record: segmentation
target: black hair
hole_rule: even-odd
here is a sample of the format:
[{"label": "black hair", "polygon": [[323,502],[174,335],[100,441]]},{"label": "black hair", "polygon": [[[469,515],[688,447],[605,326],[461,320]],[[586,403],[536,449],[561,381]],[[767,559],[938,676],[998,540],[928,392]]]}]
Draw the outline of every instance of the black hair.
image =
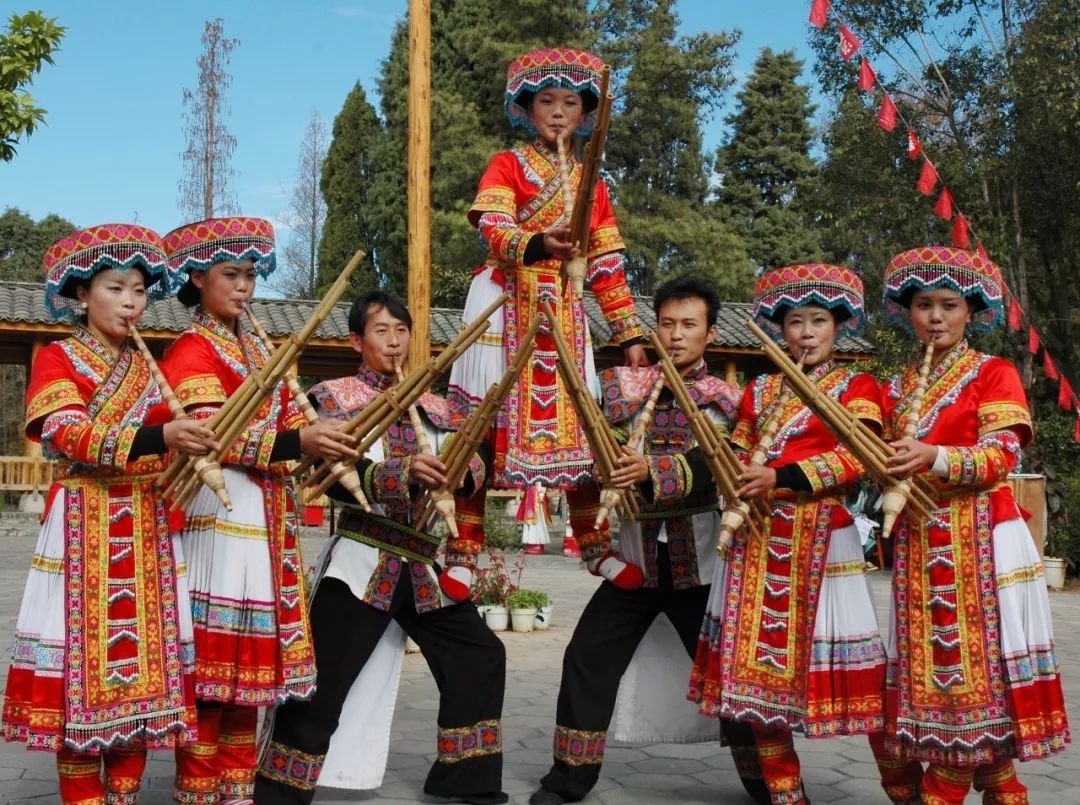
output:
[{"label": "black hair", "polygon": [[373,310],[386,309],[391,316],[405,323],[411,333],[412,325],[412,318],[407,308],[391,293],[381,290],[373,290],[362,295],[353,302],[348,315],[348,325],[349,331],[361,337],[364,335],[369,315]]},{"label": "black hair", "polygon": [[704,277],[692,276],[684,276],[667,281],[656,290],[654,298],[654,311],[659,320],[660,310],[663,305],[672,300],[679,301],[687,299],[700,299],[706,304],[707,324],[710,328],[717,324],[718,314],[721,304],[720,295],[714,283]]}]

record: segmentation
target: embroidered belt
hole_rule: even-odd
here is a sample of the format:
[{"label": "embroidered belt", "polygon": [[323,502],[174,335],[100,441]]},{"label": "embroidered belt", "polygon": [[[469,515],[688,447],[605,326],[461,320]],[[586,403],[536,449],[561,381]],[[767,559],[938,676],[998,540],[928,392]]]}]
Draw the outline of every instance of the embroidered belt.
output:
[{"label": "embroidered belt", "polygon": [[635,519],[639,521],[648,520],[664,520],[688,516],[715,511],[720,511],[721,508],[718,501],[713,502],[694,507],[673,509],[662,509],[650,511],[642,511],[635,515]]},{"label": "embroidered belt", "polygon": [[348,528],[339,523],[334,535],[339,536],[428,565],[433,565],[441,542],[440,538],[417,530],[384,516],[360,511],[349,511],[348,522],[354,528]]}]

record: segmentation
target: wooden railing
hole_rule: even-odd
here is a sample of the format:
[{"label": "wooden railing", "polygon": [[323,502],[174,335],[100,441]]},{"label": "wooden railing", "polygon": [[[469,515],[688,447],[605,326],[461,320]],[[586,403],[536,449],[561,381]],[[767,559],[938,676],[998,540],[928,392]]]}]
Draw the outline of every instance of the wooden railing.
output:
[{"label": "wooden railing", "polygon": [[42,457],[12,456],[0,456],[0,492],[28,492],[37,491],[43,493],[47,491],[52,481],[52,463]]}]

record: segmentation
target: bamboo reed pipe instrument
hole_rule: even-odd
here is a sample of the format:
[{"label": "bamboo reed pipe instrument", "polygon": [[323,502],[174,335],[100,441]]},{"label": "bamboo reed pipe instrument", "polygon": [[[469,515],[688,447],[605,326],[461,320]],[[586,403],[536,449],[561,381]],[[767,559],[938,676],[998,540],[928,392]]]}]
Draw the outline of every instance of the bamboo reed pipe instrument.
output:
[{"label": "bamboo reed pipe instrument", "polygon": [[[539,308],[548,320],[558,359],[556,363],[557,371],[567,388],[571,402],[582,421],[584,431],[595,461],[597,470],[603,485],[608,485],[621,450],[609,425],[591,392],[585,388],[582,378],[577,373],[576,362],[559,328],[558,320],[549,302],[545,300],[539,303]],[[619,502],[626,516],[633,518],[639,512],[633,490],[618,489]]]},{"label": "bamboo reed pipe instrument", "polygon": [[[220,464],[221,459],[252,420],[268,396],[273,393],[284,374],[299,356],[308,342],[332,311],[337,302],[348,288],[349,279],[365,257],[364,251],[357,251],[312,313],[299,333],[293,334],[274,351],[264,365],[249,375],[206,423],[220,443],[220,450],[213,451],[207,460]],[[172,500],[172,508],[184,508],[193,500],[199,488],[199,477],[193,470],[193,462],[185,455],[173,462],[159,478],[157,483]]]},{"label": "bamboo reed pipe instrument", "polygon": [[[745,523],[756,537],[766,532],[771,509],[768,503],[759,497],[749,501],[741,500],[735,492],[739,487],[737,479],[744,467],[726,440],[717,433],[713,423],[693,400],[682,376],[656,334],[652,332],[649,336],[668,386],[672,388],[676,401],[688,419],[694,436],[702,450],[725,504],[740,509]],[[725,554],[730,545],[718,543],[717,551]]]},{"label": "bamboo reed pipe instrument", "polygon": [[[492,385],[481,402],[466,420],[443,452],[442,458],[447,468],[447,484],[430,494],[417,521],[418,527],[422,528],[429,522],[437,507],[437,494],[448,494],[453,501],[453,492],[460,487],[465,477],[472,456],[488,435],[491,425],[504,403],[510,391],[527,365],[535,348],[535,337],[541,321],[537,315],[523,336],[520,347],[511,360],[499,383]],[[452,517],[446,521],[452,537],[457,538],[459,532]]]},{"label": "bamboo reed pipe instrument", "polygon": [[[130,335],[147,364],[163,398],[168,406],[174,420],[187,419],[187,415],[149,349],[134,325],[129,324]],[[201,481],[213,491],[227,511],[232,511],[232,504],[226,490],[224,478],[220,465],[208,461],[205,456],[194,457],[193,467]]]},{"label": "bamboo reed pipe instrument", "polygon": [[[570,239],[579,248],[579,256],[564,263],[564,272],[572,287],[573,298],[578,302],[583,297],[593,209],[595,202],[597,184],[609,127],[613,99],[609,92],[610,68],[605,65],[602,72],[599,104],[597,110],[597,121],[586,147],[581,170],[581,180],[576,198],[569,213]],[[569,188],[568,173],[564,186]]]},{"label": "bamboo reed pipe instrument", "polygon": [[[331,463],[330,471],[341,485],[348,491],[365,511],[370,511],[371,507],[362,490],[362,484],[355,466],[339,460]],[[307,422],[312,424],[320,420],[317,413],[302,389],[294,372],[290,369],[284,373],[284,381],[294,401],[300,409]],[[264,345],[268,352],[273,352],[275,347],[249,304],[245,304],[244,309],[253,331]]]},{"label": "bamboo reed pipe instrument", "polygon": [[[446,523],[451,534],[456,537],[457,531],[455,517],[455,503],[452,491],[441,487],[428,493],[437,511]],[[425,455],[435,455],[427,435],[426,428],[415,403],[408,406],[408,414],[416,439],[419,452]],[[404,381],[405,377],[400,364],[395,364],[395,371],[399,383]]]},{"label": "bamboo reed pipe instrument", "polygon": [[[342,432],[358,435],[360,442],[354,449],[362,456],[386,431],[439,377],[447,372],[454,361],[491,326],[488,319],[509,297],[503,293],[472,322],[436,357],[410,372],[403,381],[391,387],[340,428]],[[305,486],[314,487],[313,496],[323,494],[334,482],[333,476],[328,476],[326,465],[320,465],[305,479]],[[316,459],[304,459],[293,472],[296,477],[303,474],[316,465]]]},{"label": "bamboo reed pipe instrument", "polygon": [[[784,375],[794,391],[864,466],[872,479],[883,488],[891,487],[896,481],[888,472],[886,460],[896,454],[895,450],[835,399],[824,393],[802,372],[798,371],[794,361],[750,318],[747,322],[748,328],[761,342],[767,355]],[[913,480],[907,503],[918,518],[929,518],[937,507],[932,486],[925,477],[916,476]]]},{"label": "bamboo reed pipe instrument", "polygon": [[[767,420],[762,429],[749,461],[750,466],[765,466],[768,453],[774,442],[780,426],[783,413],[793,396],[792,386],[785,381],[783,388]],[[734,535],[744,522],[746,516],[738,505],[727,505],[721,519],[721,530],[718,546],[731,546]],[[800,372],[803,368],[805,356],[800,356],[797,366]]]},{"label": "bamboo reed pipe instrument", "polygon": [[[932,364],[934,349],[933,339],[926,346],[918,377],[918,382],[912,394],[910,405],[902,434],[904,438],[916,438]],[[911,477],[893,481],[885,490],[882,505],[883,515],[882,537],[888,539],[900,514],[911,495],[913,479]]]},{"label": "bamboo reed pipe instrument", "polygon": [[[651,423],[654,415],[657,402],[665,383],[664,373],[660,372],[641,411],[626,445],[643,455],[648,427]],[[612,508],[619,504],[622,490],[606,487],[601,490],[599,506],[594,526],[598,527],[608,516]]]}]

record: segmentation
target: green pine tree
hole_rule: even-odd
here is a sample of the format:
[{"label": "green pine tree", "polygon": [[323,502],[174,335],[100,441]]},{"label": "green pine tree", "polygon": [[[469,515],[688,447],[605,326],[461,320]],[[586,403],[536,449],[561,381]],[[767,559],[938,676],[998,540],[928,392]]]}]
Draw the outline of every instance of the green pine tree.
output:
[{"label": "green pine tree", "polygon": [[657,283],[676,274],[695,273],[713,277],[728,299],[745,296],[752,274],[745,248],[722,216],[722,210],[705,204],[709,190],[710,164],[703,152],[699,119],[715,105],[732,82],[731,69],[735,36],[724,33],[677,37],[678,20],[672,0],[633,0],[627,3],[610,3],[603,19],[608,35],[603,52],[625,80],[619,90],[619,101],[607,144],[605,167],[610,174],[620,228],[627,243],[626,260],[629,280],[638,293],[651,293]]},{"label": "green pine tree", "polygon": [[0,280],[39,282],[43,281],[42,258],[45,250],[56,241],[76,230],[76,225],[56,214],[49,214],[36,222],[27,214],[15,207],[7,207],[0,216]]},{"label": "green pine tree", "polygon": [[379,285],[382,251],[382,244],[372,210],[375,204],[373,197],[376,167],[374,153],[385,139],[380,122],[359,81],[349,93],[333,125],[332,138],[322,169],[320,188],[326,203],[326,214],[318,251],[319,287],[321,293],[333,282],[357,249],[365,249],[370,255],[353,278],[352,284],[362,290],[369,290]]},{"label": "green pine tree", "polygon": [[751,258],[757,266],[768,267],[817,260],[821,255],[819,240],[806,197],[817,170],[809,153],[813,132],[810,119],[815,107],[809,102],[809,87],[798,83],[803,64],[791,50],[778,53],[765,47],[744,87],[737,95],[738,110],[726,120],[731,126],[730,138],[717,151],[717,167],[722,183],[717,195],[717,202],[725,208],[745,242]]}]

